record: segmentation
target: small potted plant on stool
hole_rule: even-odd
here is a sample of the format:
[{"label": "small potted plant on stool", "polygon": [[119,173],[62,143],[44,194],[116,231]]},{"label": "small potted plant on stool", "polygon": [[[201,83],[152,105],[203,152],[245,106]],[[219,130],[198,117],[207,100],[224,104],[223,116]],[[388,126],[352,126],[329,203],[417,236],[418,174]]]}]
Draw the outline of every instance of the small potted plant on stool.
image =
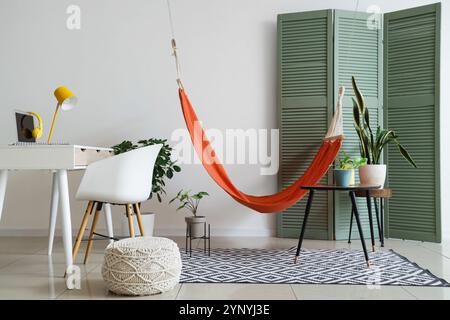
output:
[{"label": "small potted plant on stool", "polygon": [[367,159],[358,157],[353,159],[351,159],[349,155],[343,150],[344,157],[338,159],[339,167],[334,169],[334,174],[335,182],[337,186],[347,187],[351,185],[355,185],[355,169],[356,169],[367,164]]},{"label": "small potted plant on stool", "polygon": [[185,220],[189,227],[190,232],[190,236],[194,238],[204,236],[204,226],[206,222],[206,216],[198,216],[197,213],[199,204],[202,198],[210,195],[206,192],[202,191],[195,194],[191,194],[190,191],[185,191],[181,190],[173,199],[171,199],[169,203],[171,203],[176,200],[177,200],[182,204],[177,208],[177,212],[182,209],[187,209],[193,216],[186,217]]}]

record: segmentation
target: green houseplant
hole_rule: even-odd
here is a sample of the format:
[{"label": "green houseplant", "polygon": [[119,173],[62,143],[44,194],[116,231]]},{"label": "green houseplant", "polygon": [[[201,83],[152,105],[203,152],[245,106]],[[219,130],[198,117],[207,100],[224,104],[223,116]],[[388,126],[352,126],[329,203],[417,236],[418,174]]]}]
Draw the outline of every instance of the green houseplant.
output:
[{"label": "green houseplant", "polygon": [[175,197],[168,202],[171,203],[176,200],[180,201],[180,205],[177,209],[177,211],[184,209],[188,210],[192,215],[185,218],[185,220],[189,227],[191,237],[200,237],[204,235],[204,225],[206,222],[206,217],[197,215],[198,208],[200,201],[206,196],[210,195],[206,192],[202,191],[191,195],[191,191],[186,191],[180,190]]},{"label": "green houseplant", "polygon": [[370,184],[384,186],[386,175],[386,164],[381,164],[381,160],[384,147],[390,143],[395,144],[403,157],[409,164],[416,168],[418,168],[414,160],[404,146],[400,144],[398,136],[395,131],[381,128],[379,125],[375,133],[371,127],[369,109],[366,107],[364,98],[356,83],[355,77],[352,77],[352,85],[356,99],[352,97],[353,103],[353,116],[354,124],[359,140],[360,151],[361,157],[367,159],[367,165],[359,168],[359,172],[361,184]]},{"label": "green houseplant", "polygon": [[358,168],[367,164],[367,159],[358,157],[352,159],[344,150],[343,152],[344,156],[338,159],[338,168],[334,168],[334,175],[335,181],[337,186],[342,186],[346,187],[350,185],[355,185],[355,175],[354,170]]}]

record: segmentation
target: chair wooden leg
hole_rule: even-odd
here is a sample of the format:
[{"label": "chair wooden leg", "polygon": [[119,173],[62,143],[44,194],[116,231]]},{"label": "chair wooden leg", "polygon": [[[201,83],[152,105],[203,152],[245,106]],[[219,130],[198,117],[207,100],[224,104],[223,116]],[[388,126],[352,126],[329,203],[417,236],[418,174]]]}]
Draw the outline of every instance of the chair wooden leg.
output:
[{"label": "chair wooden leg", "polygon": [[97,223],[99,218],[100,211],[102,210],[102,203],[98,203],[96,207],[96,209],[91,228],[88,242],[83,263],[86,264],[87,262],[88,257],[92,249],[93,243],[94,231],[95,233]]},{"label": "chair wooden leg", "polygon": [[134,211],[135,211],[138,223],[141,236],[145,236],[145,232],[143,223],[142,218],[142,217],[139,204],[134,204]]},{"label": "chair wooden leg", "polygon": [[82,239],[84,235],[87,224],[93,208],[95,203],[94,201],[89,201],[82,220],[73,248],[72,253],[73,260],[75,261]]},{"label": "chair wooden leg", "polygon": [[135,237],[134,226],[133,222],[132,215],[131,205],[129,204],[126,205],[126,210],[128,219],[129,229],[130,237]]}]

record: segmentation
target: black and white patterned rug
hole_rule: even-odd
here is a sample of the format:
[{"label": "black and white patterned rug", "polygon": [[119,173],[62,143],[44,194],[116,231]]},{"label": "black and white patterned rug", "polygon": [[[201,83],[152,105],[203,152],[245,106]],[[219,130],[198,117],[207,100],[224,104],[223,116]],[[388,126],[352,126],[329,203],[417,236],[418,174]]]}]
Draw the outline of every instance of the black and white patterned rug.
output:
[{"label": "black and white patterned rug", "polygon": [[337,284],[360,285],[390,285],[413,286],[437,286],[446,287],[450,286],[448,282],[437,277],[428,271],[391,250],[370,253],[371,268],[366,267],[362,251],[341,249],[302,250],[298,265],[293,263],[295,247],[287,250],[273,249],[211,249],[211,256],[204,254],[202,250],[194,250],[191,257],[181,250],[183,266],[180,283],[265,283],[272,284],[276,283],[295,284]]}]

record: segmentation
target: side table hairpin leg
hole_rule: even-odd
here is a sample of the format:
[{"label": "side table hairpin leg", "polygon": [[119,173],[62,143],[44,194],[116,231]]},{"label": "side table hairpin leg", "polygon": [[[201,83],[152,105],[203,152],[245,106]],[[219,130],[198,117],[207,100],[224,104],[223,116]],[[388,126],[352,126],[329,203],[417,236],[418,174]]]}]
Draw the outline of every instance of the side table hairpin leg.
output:
[{"label": "side table hairpin leg", "polygon": [[[382,233],[380,220],[379,209],[377,198],[373,198],[375,207],[375,211],[376,215],[377,225],[379,237],[381,243],[383,242],[382,237]],[[382,198],[381,197],[380,200],[380,204],[382,200]]]},{"label": "side table hairpin leg", "polygon": [[354,191],[350,191],[349,193],[351,200],[355,219],[357,224],[360,237],[363,249],[366,262],[367,266],[370,267],[370,262],[366,246],[364,237],[361,223],[359,213],[357,207],[355,195]]},{"label": "side table hairpin leg", "polygon": [[348,239],[348,244],[351,244],[352,229],[353,225],[353,218],[354,214],[353,210],[353,206],[352,205],[350,220],[349,234]]},{"label": "side table hairpin leg", "polygon": [[373,224],[372,207],[370,193],[368,189],[366,192],[366,197],[368,213],[369,220],[370,232],[372,247],[372,252],[375,252],[375,241]]},{"label": "side table hairpin leg", "polygon": [[306,226],[308,217],[310,213],[311,208],[314,194],[314,190],[310,190],[307,204],[303,221],[301,232],[299,238],[299,240],[295,258],[294,259],[294,263],[297,264],[300,253],[303,240]]},{"label": "side table hairpin leg", "polygon": [[380,198],[380,214],[381,236],[381,247],[384,247],[384,236],[385,238],[384,229],[384,199],[382,198]]}]

